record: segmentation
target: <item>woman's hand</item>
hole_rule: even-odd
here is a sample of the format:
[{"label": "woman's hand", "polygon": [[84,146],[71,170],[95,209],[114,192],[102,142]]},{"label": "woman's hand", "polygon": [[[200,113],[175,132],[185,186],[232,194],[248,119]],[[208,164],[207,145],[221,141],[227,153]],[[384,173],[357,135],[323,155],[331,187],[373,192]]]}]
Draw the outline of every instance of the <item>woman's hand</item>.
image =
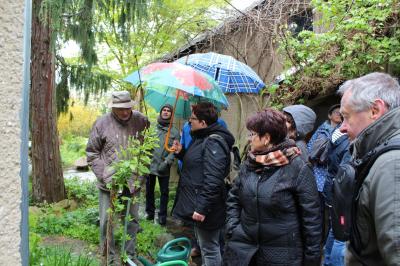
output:
[{"label": "woman's hand", "polygon": [[182,148],[182,146],[178,140],[174,140],[171,149],[173,149],[175,154],[179,154],[181,152]]}]

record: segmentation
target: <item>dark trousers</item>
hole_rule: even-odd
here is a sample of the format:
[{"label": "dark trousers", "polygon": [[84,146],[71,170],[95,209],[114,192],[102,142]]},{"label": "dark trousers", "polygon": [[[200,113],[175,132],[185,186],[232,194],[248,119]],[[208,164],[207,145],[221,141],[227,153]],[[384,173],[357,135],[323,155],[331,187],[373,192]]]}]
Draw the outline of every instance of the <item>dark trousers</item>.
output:
[{"label": "dark trousers", "polygon": [[162,177],[153,175],[149,175],[146,179],[146,208],[145,210],[148,216],[154,216],[155,212],[155,202],[154,193],[156,181],[156,177],[158,180],[161,195],[160,196],[160,207],[158,217],[164,218],[167,216],[167,212],[169,192],[169,176],[164,176]]}]

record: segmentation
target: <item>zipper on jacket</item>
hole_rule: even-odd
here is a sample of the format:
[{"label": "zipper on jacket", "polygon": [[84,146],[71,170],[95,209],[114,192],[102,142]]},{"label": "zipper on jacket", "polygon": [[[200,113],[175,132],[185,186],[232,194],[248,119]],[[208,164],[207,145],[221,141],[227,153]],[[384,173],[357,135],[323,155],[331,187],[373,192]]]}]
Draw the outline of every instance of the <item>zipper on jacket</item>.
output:
[{"label": "zipper on jacket", "polygon": [[260,241],[260,225],[259,216],[260,218],[259,211],[259,203],[258,190],[259,184],[261,177],[261,175],[258,175],[258,178],[256,186],[256,200],[257,216],[257,249],[258,249]]}]

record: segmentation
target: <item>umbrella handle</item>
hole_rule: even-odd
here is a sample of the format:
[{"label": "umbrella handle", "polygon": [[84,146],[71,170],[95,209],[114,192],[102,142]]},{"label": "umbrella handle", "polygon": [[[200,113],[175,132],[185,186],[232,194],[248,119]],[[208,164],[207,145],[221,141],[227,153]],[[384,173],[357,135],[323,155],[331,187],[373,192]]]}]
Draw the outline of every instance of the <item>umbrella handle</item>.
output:
[{"label": "umbrella handle", "polygon": [[164,149],[170,153],[175,152],[175,149],[171,147],[171,148],[168,146],[170,135],[171,130],[172,126],[177,103],[179,96],[179,90],[177,90],[176,94],[176,98],[173,109],[171,116],[171,118],[167,133],[164,144]]}]

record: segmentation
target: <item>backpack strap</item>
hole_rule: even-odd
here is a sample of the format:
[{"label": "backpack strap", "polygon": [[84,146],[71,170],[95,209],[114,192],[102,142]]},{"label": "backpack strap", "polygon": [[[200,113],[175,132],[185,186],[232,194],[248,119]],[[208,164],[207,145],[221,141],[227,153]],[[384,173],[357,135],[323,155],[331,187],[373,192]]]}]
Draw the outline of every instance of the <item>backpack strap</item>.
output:
[{"label": "backpack strap", "polygon": [[357,205],[360,195],[360,190],[363,183],[368,174],[370,169],[378,158],[382,154],[392,150],[400,150],[400,138],[394,138],[387,140],[370,151],[363,157],[352,162],[353,166],[356,170],[356,177],[354,190],[353,195],[351,213],[352,220],[351,227],[351,246],[358,255],[363,248],[361,244],[361,235],[356,226],[355,219],[357,212]]},{"label": "backpack strap", "polygon": [[[227,174],[229,177],[230,165],[232,162],[231,163],[230,151],[229,147],[227,143],[223,137],[217,134],[211,134],[203,141],[202,146],[202,156],[204,159],[204,152],[208,139],[211,138],[215,139],[222,147],[225,153],[228,157],[230,163],[228,168],[228,172]],[[224,179],[226,179],[225,177]]]}]

